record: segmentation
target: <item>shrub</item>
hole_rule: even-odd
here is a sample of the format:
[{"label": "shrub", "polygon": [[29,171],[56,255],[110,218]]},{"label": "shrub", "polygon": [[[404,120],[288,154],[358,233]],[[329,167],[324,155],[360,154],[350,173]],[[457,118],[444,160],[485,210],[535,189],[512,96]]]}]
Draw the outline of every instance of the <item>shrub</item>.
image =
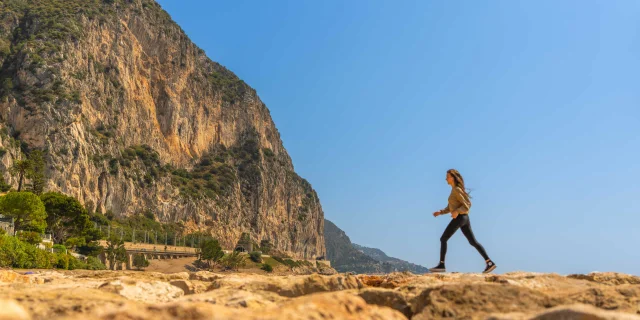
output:
[{"label": "shrub", "polygon": [[249,254],[251,260],[256,263],[260,263],[262,262],[261,253],[260,251],[254,251]]},{"label": "shrub", "polygon": [[266,263],[264,263],[261,268],[263,270],[269,273],[273,272],[273,267],[270,265]]},{"label": "shrub", "polygon": [[87,268],[85,263],[75,257],[71,255],[67,255],[69,256],[69,261],[68,270],[82,269],[86,269]]},{"label": "shrub", "polygon": [[56,255],[57,261],[55,265],[56,268],[61,269],[65,269],[65,270],[69,269],[70,255],[68,255],[64,253],[57,253]]},{"label": "shrub", "polygon": [[133,265],[136,269],[140,270],[149,266],[149,262],[144,255],[145,254],[136,254],[133,260]]},{"label": "shrub", "polygon": [[54,251],[57,252],[66,253],[67,251],[67,247],[61,244],[54,244],[53,247]]},{"label": "shrub", "polygon": [[237,270],[245,265],[244,257],[237,251],[232,252],[232,253],[225,256],[220,260],[222,264],[226,269]]},{"label": "shrub", "polygon": [[105,265],[97,258],[96,257],[88,256],[86,262],[86,268],[89,270],[105,270],[107,269]]}]

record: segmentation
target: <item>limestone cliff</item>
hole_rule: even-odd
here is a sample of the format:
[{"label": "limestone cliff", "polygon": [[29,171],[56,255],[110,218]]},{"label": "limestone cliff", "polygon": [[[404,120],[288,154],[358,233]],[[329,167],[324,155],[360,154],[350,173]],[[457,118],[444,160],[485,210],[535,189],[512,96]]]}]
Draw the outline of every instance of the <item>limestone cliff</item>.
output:
[{"label": "limestone cliff", "polygon": [[323,212],[317,195],[309,183],[296,174],[268,110],[255,91],[223,66],[210,60],[153,0],[2,0],[0,5],[0,166],[7,181],[15,187],[18,182],[5,171],[14,161],[37,149],[45,151],[47,163],[47,190],[60,191],[77,197],[90,209],[122,216],[151,211],[162,221],[182,222],[188,230],[208,230],[227,247],[231,247],[243,232],[249,232],[254,241],[269,240],[277,248],[300,258],[325,255]]}]

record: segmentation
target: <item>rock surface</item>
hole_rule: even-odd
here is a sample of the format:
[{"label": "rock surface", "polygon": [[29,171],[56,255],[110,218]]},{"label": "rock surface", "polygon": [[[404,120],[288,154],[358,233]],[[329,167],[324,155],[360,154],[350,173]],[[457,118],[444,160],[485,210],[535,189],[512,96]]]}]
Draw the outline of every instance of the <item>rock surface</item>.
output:
[{"label": "rock surface", "polygon": [[[640,320],[640,284],[635,283],[636,276],[611,273],[598,273],[564,276],[559,275],[518,272],[496,275],[468,274],[426,274],[396,273],[385,275],[300,275],[278,276],[244,273],[217,273],[209,272],[166,274],[151,272],[83,271],[36,271],[34,275],[24,276],[5,269],[3,279],[10,279],[0,285],[0,307],[0,319],[154,319],[417,319],[628,319]],[[34,282],[14,281],[23,277],[39,277],[47,281]]]}]

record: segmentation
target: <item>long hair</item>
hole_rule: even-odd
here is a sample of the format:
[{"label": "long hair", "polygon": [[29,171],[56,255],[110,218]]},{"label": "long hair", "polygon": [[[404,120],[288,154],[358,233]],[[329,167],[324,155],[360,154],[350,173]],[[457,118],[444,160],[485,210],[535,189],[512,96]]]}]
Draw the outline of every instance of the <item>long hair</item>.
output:
[{"label": "long hair", "polygon": [[454,185],[455,187],[459,187],[467,196],[467,197],[471,198],[471,197],[469,193],[471,192],[465,187],[465,183],[463,178],[459,171],[455,169],[450,169],[446,172],[454,179]]}]

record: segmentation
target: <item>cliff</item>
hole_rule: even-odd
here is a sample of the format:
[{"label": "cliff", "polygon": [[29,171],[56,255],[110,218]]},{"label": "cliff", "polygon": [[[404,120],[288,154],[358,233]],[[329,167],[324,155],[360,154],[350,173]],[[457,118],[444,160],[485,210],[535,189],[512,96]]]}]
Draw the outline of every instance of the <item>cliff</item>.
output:
[{"label": "cliff", "polygon": [[33,150],[44,150],[47,165],[45,189],[75,196],[91,210],[121,216],[151,212],[161,221],[182,223],[187,231],[204,230],[217,237],[225,247],[232,247],[243,232],[248,232],[256,243],[267,239],[277,248],[300,258],[325,255],[323,212],[317,195],[308,182],[297,175],[268,110],[255,91],[226,68],[208,58],[153,0],[7,0],[0,3],[0,166],[8,183],[16,187],[18,182],[5,170]]}]

